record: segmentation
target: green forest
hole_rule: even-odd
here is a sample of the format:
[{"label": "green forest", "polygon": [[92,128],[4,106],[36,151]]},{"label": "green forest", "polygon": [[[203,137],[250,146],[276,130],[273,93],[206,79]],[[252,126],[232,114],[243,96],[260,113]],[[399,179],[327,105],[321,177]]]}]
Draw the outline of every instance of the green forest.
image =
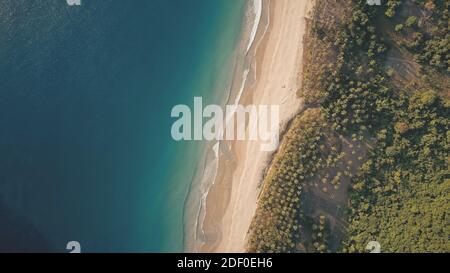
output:
[{"label": "green forest", "polygon": [[303,85],[298,94],[306,103],[305,110],[292,121],[265,177],[256,213],[249,230],[248,252],[367,252],[366,246],[369,241],[379,241],[382,252],[450,252],[450,174],[449,170],[450,130],[450,73],[449,0],[387,1],[380,6],[367,5],[366,1],[317,0],[308,27],[308,33],[305,41]]}]

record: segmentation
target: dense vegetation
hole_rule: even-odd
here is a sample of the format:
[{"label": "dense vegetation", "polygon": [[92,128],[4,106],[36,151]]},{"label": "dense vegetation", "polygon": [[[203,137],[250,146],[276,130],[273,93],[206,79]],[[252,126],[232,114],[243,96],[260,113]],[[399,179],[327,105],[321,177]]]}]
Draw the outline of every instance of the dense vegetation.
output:
[{"label": "dense vegetation", "polygon": [[[314,175],[321,166],[326,163],[325,158],[329,153],[323,145],[325,134],[325,118],[319,109],[311,109],[295,119],[290,129],[285,136],[285,140],[265,180],[265,186],[260,197],[258,211],[253,219],[249,241],[249,252],[281,252],[294,251],[297,247],[300,225],[299,221],[300,211],[300,197],[305,180]],[[323,153],[321,153],[321,145]]]},{"label": "dense vegetation", "polygon": [[[435,68],[444,70],[450,73],[450,51],[449,12],[450,1],[446,0],[417,0],[417,15],[412,15],[407,17],[404,22],[396,25],[396,31],[400,32],[402,37],[405,39],[404,43],[414,54],[415,60],[423,64],[427,64]],[[390,0],[391,6],[396,8],[390,8],[385,12],[390,18],[396,14],[394,10],[401,7],[402,1],[395,0],[395,1]]]},{"label": "dense vegetation", "polygon": [[[368,241],[375,240],[380,242],[383,252],[450,252],[449,229],[450,193],[449,152],[450,130],[448,84],[450,73],[449,0],[398,1],[392,0],[380,7],[366,5],[366,1],[337,1],[317,0],[305,53],[306,62],[303,87],[299,94],[310,108],[294,120],[266,178],[255,217],[249,232],[249,251],[268,252],[301,251],[329,251],[327,243],[333,231],[329,228],[327,216],[321,215],[311,231],[312,241],[302,237],[305,221],[304,205],[301,201],[308,183],[320,177],[326,183],[334,183],[338,174],[321,176],[324,170],[344,160],[347,166],[344,175],[351,180],[346,215],[341,215],[346,224],[346,237],[340,244],[343,252],[364,252]],[[358,155],[359,165],[342,155],[336,136],[365,144],[349,146],[352,154]],[[419,83],[415,85],[404,84],[399,78]],[[405,66],[390,66],[398,60]],[[370,146],[368,154],[360,152]],[[429,79],[439,79],[437,84]],[[415,73],[404,73],[410,69]]]},{"label": "dense vegetation", "polygon": [[368,238],[379,241],[384,251],[395,252],[429,252],[450,251],[449,239],[450,229],[449,223],[450,201],[450,177],[448,169],[450,134],[449,106],[434,92],[428,91],[399,99],[393,122],[388,127],[377,132],[377,146],[361,169],[361,173],[355,178],[352,188],[351,209],[351,220],[348,231],[349,237],[344,250],[349,251],[362,251],[367,243]]}]

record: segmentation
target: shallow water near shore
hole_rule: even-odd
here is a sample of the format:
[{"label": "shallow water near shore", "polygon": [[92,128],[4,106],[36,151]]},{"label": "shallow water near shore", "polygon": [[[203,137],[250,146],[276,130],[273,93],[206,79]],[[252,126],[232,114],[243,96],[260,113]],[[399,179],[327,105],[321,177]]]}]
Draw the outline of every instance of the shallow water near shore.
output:
[{"label": "shallow water near shore", "polygon": [[[211,141],[205,146],[199,163],[194,176],[193,182],[186,201],[185,215],[185,251],[192,252],[199,252],[204,251],[203,246],[210,247],[212,237],[216,238],[216,234],[206,234],[204,228],[205,221],[207,217],[207,211],[211,207],[207,203],[211,202],[209,194],[219,176],[223,175],[223,171],[220,167],[224,160],[223,155],[230,159],[232,152],[228,150],[230,143],[224,143],[227,141]],[[219,89],[228,91],[218,100],[224,109],[228,106],[236,106],[242,103],[241,99],[247,84],[252,84],[254,80],[253,70],[251,73],[251,66],[254,59],[255,52],[264,33],[268,26],[267,18],[263,11],[263,0],[253,0],[247,2],[245,6],[245,13],[242,24],[242,32],[239,40],[235,47],[234,62],[233,60],[231,69],[227,69],[228,73],[223,73],[220,82]],[[223,191],[223,196],[216,200],[214,206],[221,207],[226,197],[227,193]],[[224,119],[225,125],[232,121],[233,112],[225,115]]]}]

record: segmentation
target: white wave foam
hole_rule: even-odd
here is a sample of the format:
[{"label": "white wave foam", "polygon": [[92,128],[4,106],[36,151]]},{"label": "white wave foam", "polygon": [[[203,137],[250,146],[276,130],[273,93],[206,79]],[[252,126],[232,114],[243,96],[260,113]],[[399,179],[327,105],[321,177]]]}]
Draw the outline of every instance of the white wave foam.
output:
[{"label": "white wave foam", "polygon": [[220,141],[219,141],[213,146],[212,150],[213,149],[216,159],[217,158],[219,157],[219,151],[220,145]]},{"label": "white wave foam", "polygon": [[250,38],[249,43],[246,50],[246,54],[249,51],[252,46],[255,39],[259,24],[261,19],[262,13],[262,0],[254,0],[253,3],[253,7],[252,9],[255,14],[254,20],[251,32],[250,33]]},{"label": "white wave foam", "polygon": [[[197,213],[195,224],[196,235],[199,230],[203,238],[199,238],[195,236],[197,240],[203,241],[205,233],[204,232],[203,226],[206,215],[206,201],[210,190],[216,181],[220,160],[220,155],[219,157],[221,141],[219,141],[211,147],[216,158],[205,164],[200,186],[200,192],[201,196]],[[252,10],[254,14],[254,19],[249,38],[249,42],[246,49],[246,54],[249,52],[254,42],[260,22],[262,14],[262,0],[254,0]],[[225,125],[224,128],[226,128],[232,119],[240,102],[242,96],[246,85],[250,69],[248,68],[243,71],[241,85],[239,91],[234,100],[233,106],[234,106],[232,113],[226,113]],[[219,139],[223,139],[224,132],[222,129],[218,134]]]}]

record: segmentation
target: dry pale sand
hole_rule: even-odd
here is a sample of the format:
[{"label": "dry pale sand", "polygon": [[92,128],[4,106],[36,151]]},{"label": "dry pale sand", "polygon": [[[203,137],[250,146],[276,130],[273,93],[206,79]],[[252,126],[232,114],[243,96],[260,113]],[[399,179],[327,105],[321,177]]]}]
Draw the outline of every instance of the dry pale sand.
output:
[{"label": "dry pale sand", "polygon": [[[303,48],[303,37],[306,25],[305,17],[312,6],[312,0],[271,0],[269,8],[269,27],[258,48],[253,67],[256,71],[256,81],[246,88],[245,95],[242,99],[241,104],[268,105],[280,105],[280,120],[283,127],[302,107],[302,101],[296,97],[296,92],[299,88]],[[218,176],[209,193],[206,204],[206,215],[203,227],[205,238],[199,250],[206,252],[244,252],[247,232],[257,205],[257,200],[264,171],[271,157],[271,153],[261,151],[261,143],[257,141],[237,141],[231,143],[233,155],[224,157],[220,166]]]}]

